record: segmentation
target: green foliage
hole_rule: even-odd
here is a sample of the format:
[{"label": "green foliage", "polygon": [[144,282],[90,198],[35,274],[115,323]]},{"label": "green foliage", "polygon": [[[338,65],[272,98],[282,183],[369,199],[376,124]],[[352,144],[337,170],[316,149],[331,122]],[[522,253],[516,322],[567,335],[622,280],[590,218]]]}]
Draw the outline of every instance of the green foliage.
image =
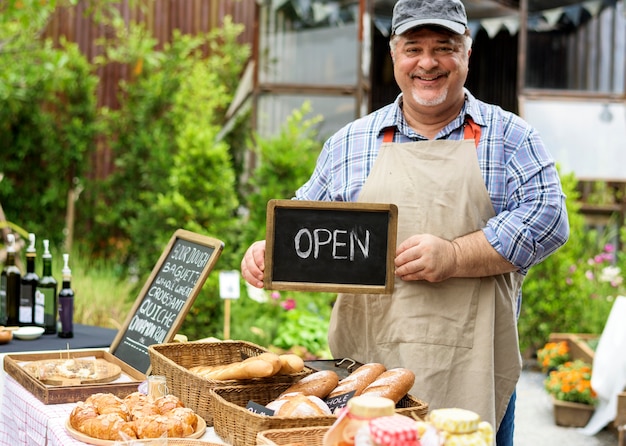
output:
[{"label": "green foliage", "polygon": [[607,242],[614,235],[601,230],[587,227],[584,217],[580,212],[575,178],[570,174],[561,177],[567,200],[570,228],[570,239],[562,248],[542,262],[531,269],[523,285],[523,302],[518,327],[522,352],[534,351],[544,345],[551,332],[565,332],[601,334],[614,298],[620,290],[621,282],[618,271],[613,271],[613,275],[619,277],[612,281],[601,273],[612,272],[604,269],[614,264],[618,267],[626,265],[623,252],[614,252],[614,246]]},{"label": "green foliage", "polygon": [[232,307],[233,316],[232,321],[231,338],[246,340],[261,345],[270,347],[278,351],[286,351],[290,350],[304,356],[321,357],[329,358],[330,354],[327,346],[327,335],[331,309],[331,305],[335,294],[329,293],[282,292],[274,291],[270,293],[260,290],[250,291],[254,298],[245,296],[233,302]]},{"label": "green foliage", "polygon": [[0,114],[0,166],[2,177],[0,184],[0,200],[8,219],[18,223],[28,222],[28,231],[58,242],[63,240],[68,192],[71,188],[79,189],[92,150],[97,129],[95,97],[97,78],[93,75],[91,66],[75,44],[61,41],[61,48],[54,48],[49,40],[36,39],[54,9],[56,2],[21,1],[9,1],[0,6]]},{"label": "green foliage", "polygon": [[257,135],[255,140],[256,144],[251,149],[257,158],[257,166],[252,174],[248,183],[243,187],[246,207],[249,211],[248,220],[244,229],[244,243],[246,249],[253,241],[265,238],[265,227],[267,202],[271,199],[288,199],[293,197],[296,191],[310,176],[313,171],[316,160],[322,145],[318,139],[317,124],[322,120],[321,116],[308,117],[311,110],[310,103],[305,102],[299,110],[294,110],[282,127],[278,135],[270,138],[264,138]]}]

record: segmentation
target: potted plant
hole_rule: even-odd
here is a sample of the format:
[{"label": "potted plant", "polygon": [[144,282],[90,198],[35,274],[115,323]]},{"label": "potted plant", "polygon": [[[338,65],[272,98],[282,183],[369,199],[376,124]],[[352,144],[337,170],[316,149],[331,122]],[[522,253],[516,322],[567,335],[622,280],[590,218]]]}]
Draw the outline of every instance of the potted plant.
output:
[{"label": "potted plant", "polygon": [[557,366],[556,370],[551,371],[544,382],[545,389],[553,398],[555,422],[560,426],[581,427],[585,426],[593,414],[597,400],[596,394],[591,386],[592,366],[581,360],[575,360],[566,362]]},{"label": "potted plant", "polygon": [[563,340],[564,341],[549,342],[544,345],[545,346],[537,351],[537,359],[538,365],[545,374],[555,369],[560,365],[570,360],[569,345],[567,341]]}]

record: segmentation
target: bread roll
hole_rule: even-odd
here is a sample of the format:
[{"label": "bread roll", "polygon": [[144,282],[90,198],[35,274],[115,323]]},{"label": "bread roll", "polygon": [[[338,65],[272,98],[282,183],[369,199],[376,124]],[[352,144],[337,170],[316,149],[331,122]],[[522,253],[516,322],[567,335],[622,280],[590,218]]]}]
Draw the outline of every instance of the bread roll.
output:
[{"label": "bread roll", "polygon": [[354,396],[359,396],[365,388],[373,382],[381,374],[386,371],[386,367],[382,364],[378,363],[366,363],[355,370],[349,375],[340,381],[334,390],[333,389],[327,397],[330,398],[348,393],[355,390]]},{"label": "bread roll", "polygon": [[281,363],[281,367],[278,373],[281,374],[290,374],[297,373],[301,372],[304,368],[304,360],[296,354],[280,354],[279,357]]},{"label": "bread roll", "polygon": [[390,399],[397,403],[407,394],[412,387],[415,381],[415,375],[411,370],[404,368],[394,368],[388,370],[377,377],[377,379],[363,390],[362,395],[371,395],[385,397]]},{"label": "bread roll", "polygon": [[266,407],[270,409],[274,410],[274,416],[287,417],[295,417],[322,416],[331,415],[331,410],[322,399],[313,395],[305,395],[302,393],[292,393],[283,395],[277,399],[269,403]]},{"label": "bread roll", "polygon": [[306,395],[312,395],[321,398],[325,398],[337,385],[339,381],[339,378],[336,372],[328,370],[322,370],[304,377],[292,385],[282,393],[279,397],[286,394],[293,393],[302,393]]}]

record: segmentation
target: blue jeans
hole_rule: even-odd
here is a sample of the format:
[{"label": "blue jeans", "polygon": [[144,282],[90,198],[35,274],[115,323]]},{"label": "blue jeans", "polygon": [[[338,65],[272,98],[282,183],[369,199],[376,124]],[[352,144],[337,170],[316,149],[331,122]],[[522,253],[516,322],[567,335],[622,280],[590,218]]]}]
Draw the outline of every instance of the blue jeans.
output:
[{"label": "blue jeans", "polygon": [[516,392],[514,391],[511,397],[504,416],[502,421],[496,434],[496,446],[513,446],[514,432],[515,405],[516,399]]}]

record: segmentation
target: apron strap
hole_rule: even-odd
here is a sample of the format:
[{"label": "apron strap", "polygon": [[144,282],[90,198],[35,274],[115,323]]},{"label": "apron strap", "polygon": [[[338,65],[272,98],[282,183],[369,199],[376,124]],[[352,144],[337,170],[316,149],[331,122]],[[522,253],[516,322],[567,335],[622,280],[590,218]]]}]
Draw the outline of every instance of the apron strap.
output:
[{"label": "apron strap", "polygon": [[[479,142],[481,135],[481,127],[475,123],[471,117],[468,117],[465,123],[464,128],[464,139],[473,139],[475,142],[475,146],[478,147]],[[389,143],[393,142],[393,138],[395,131],[395,127],[389,127],[384,130],[383,141],[385,143]]]},{"label": "apron strap", "polygon": [[476,148],[478,146],[481,135],[481,127],[473,121],[472,117],[468,117],[465,123],[464,130],[464,139],[474,139]]}]

